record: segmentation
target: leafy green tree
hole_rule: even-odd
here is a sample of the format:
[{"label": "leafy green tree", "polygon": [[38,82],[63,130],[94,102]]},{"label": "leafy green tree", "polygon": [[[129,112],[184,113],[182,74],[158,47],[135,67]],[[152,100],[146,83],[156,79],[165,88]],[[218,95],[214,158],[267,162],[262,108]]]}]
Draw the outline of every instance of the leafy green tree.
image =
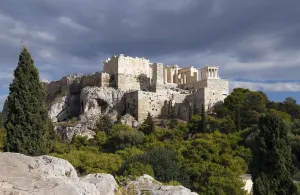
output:
[{"label": "leafy green tree", "polygon": [[229,115],[227,115],[223,120],[220,125],[220,131],[224,133],[231,133],[236,129],[234,121],[233,121]]},{"label": "leafy green tree", "polygon": [[296,100],[290,97],[287,97],[283,102],[283,111],[288,113],[289,114],[294,118],[300,118],[300,106],[298,105]]},{"label": "leafy green tree", "polygon": [[288,113],[284,112],[274,109],[269,109],[268,112],[269,113],[276,115],[282,119],[287,122],[291,122],[292,120],[292,118]]},{"label": "leafy green tree", "polygon": [[201,120],[201,130],[202,132],[206,132],[207,131],[206,124],[206,116],[204,104],[202,104]]},{"label": "leafy green tree", "polygon": [[112,127],[110,140],[112,145],[115,150],[123,149],[129,147],[137,146],[143,143],[144,137],[144,136],[143,132],[139,131],[128,126],[128,125],[117,124]]},{"label": "leafy green tree", "polygon": [[250,92],[249,89],[239,88],[235,88],[230,95],[225,98],[224,103],[225,106],[232,111],[234,111],[238,108],[243,108],[245,104],[245,98],[247,93]]},{"label": "leafy green tree", "polygon": [[158,149],[154,149],[150,150],[143,154],[139,156],[137,156],[131,160],[127,162],[127,166],[134,163],[135,162],[139,162],[146,165],[149,164],[153,169],[155,178],[160,181],[162,182],[166,182],[174,180],[176,180],[179,178],[180,172],[178,161],[176,158],[176,153],[171,150],[172,149],[164,148],[156,148]]},{"label": "leafy green tree", "polygon": [[153,177],[154,177],[154,172],[151,166],[152,165],[147,164],[145,165],[139,162],[136,162],[132,164],[129,164],[128,169],[122,173],[126,176],[142,176],[143,174],[147,174]]},{"label": "leafy green tree", "polygon": [[109,133],[113,125],[113,124],[110,118],[108,117],[110,116],[105,115],[101,115],[103,116],[100,116],[96,123],[96,131],[103,131],[107,133]]},{"label": "leafy green tree", "polygon": [[293,168],[292,164],[291,155],[291,147],[290,140],[288,136],[288,132],[285,124],[281,118],[274,114],[267,114],[260,117],[258,126],[259,128],[259,132],[256,137],[252,150],[251,173],[252,178],[253,182],[253,188],[254,194],[263,195],[275,194],[286,195],[290,195],[297,194],[297,189],[292,179]]},{"label": "leafy green tree", "polygon": [[241,128],[243,129],[249,127],[251,127],[253,125],[258,124],[258,122],[260,115],[257,111],[253,110],[249,110],[247,111],[243,111],[245,112],[241,113],[242,116],[240,120],[241,120]]},{"label": "leafy green tree", "polygon": [[197,132],[199,133],[201,129],[201,116],[199,115],[193,115],[191,119],[188,124],[188,128],[190,133],[194,133],[193,134]]},{"label": "leafy green tree", "polygon": [[148,135],[152,133],[152,131],[153,133],[155,129],[155,125],[153,119],[153,118],[150,113],[149,111],[147,117],[145,121],[141,127],[140,129],[144,134]]},{"label": "leafy green tree", "polygon": [[[219,130],[220,130],[221,126],[221,124],[223,121],[224,120],[220,119],[210,116],[206,116],[205,121],[205,126],[206,132],[213,132]],[[205,133],[204,131],[203,133]]]},{"label": "leafy green tree", "polygon": [[[181,155],[177,158],[181,159],[180,162],[181,172],[179,182],[185,186],[201,194],[239,194],[237,195],[245,194],[244,190],[242,190],[243,184],[239,179],[241,174],[245,173],[247,166],[245,162],[233,149],[237,147],[240,138],[233,134],[222,134],[216,130],[215,132],[208,134],[197,134],[196,139],[182,143],[181,150],[180,148]],[[245,156],[247,156],[247,151],[239,152]]]},{"label": "leafy green tree", "polygon": [[2,127],[0,127],[0,152],[4,150],[5,141],[6,137],[6,133],[4,128]]},{"label": "leafy green tree", "polygon": [[241,119],[240,108],[237,108],[235,112],[235,118],[236,116],[235,120],[236,124],[236,128],[238,131],[241,130]]},{"label": "leafy green tree", "polygon": [[29,155],[40,155],[47,154],[51,149],[51,141],[54,137],[54,133],[52,124],[48,116],[48,112],[45,104],[46,90],[40,80],[38,71],[34,64],[30,54],[26,48],[24,48],[19,56],[19,62],[17,67],[14,72],[14,79],[10,87],[10,92],[7,101],[7,105],[8,109],[7,118],[4,125],[7,132],[6,143],[6,150],[10,152],[17,152]]},{"label": "leafy green tree", "polygon": [[2,112],[0,112],[0,128],[2,128],[4,124],[4,118]]},{"label": "leafy green tree", "polygon": [[226,116],[231,114],[230,110],[225,106],[223,102],[219,102],[213,107],[213,111],[217,114],[215,115],[219,118],[223,118],[226,117]]},{"label": "leafy green tree", "polygon": [[249,91],[245,96],[245,103],[244,108],[246,111],[249,110],[253,110],[259,113],[261,113],[265,111],[266,104],[266,100],[263,94],[259,92],[257,92]]}]

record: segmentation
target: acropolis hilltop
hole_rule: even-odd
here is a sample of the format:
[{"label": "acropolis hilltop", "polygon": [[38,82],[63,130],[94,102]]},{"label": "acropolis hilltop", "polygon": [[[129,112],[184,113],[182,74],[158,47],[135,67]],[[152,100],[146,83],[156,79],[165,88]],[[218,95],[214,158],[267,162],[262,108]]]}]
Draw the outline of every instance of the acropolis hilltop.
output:
[{"label": "acropolis hilltop", "polygon": [[[90,75],[65,77],[61,80],[52,82],[48,84],[48,102],[52,102],[59,97],[64,100],[56,101],[55,107],[52,111],[51,116],[53,121],[61,121],[70,116],[80,116],[84,115],[87,118],[97,115],[101,115],[116,112],[122,115],[128,114],[135,118],[137,121],[142,122],[147,116],[148,112],[154,117],[167,117],[172,111],[178,119],[188,120],[192,110],[200,110],[203,104],[207,112],[211,112],[213,107],[217,102],[222,102],[229,93],[228,85],[228,81],[220,78],[218,66],[207,66],[199,70],[193,66],[181,67],[177,65],[166,65],[162,63],[150,62],[147,58],[131,57],[120,54],[107,59],[103,63],[103,71],[95,73]],[[56,104],[60,101],[60,107]]]}]

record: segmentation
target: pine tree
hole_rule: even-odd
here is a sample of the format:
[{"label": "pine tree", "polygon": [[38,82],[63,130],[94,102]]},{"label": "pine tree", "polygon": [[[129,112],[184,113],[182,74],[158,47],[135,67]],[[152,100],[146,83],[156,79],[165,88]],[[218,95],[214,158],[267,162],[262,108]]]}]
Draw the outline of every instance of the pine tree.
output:
[{"label": "pine tree", "polygon": [[286,126],[282,119],[277,116],[273,114],[266,114],[268,115],[261,116],[259,122],[259,131],[255,139],[254,144],[252,150],[252,161],[250,166],[252,179],[253,183],[253,187],[254,195],[266,195],[273,194],[288,195],[292,195],[297,194],[297,189],[292,179],[292,175],[293,169],[291,157],[291,148],[290,141],[288,137],[288,131]]},{"label": "pine tree", "polygon": [[201,125],[202,131],[204,134],[207,130],[206,125],[206,121],[205,108],[203,103],[202,105],[201,120]]},{"label": "pine tree", "polygon": [[30,54],[24,47],[19,57],[19,62],[17,67],[14,72],[14,79],[10,86],[10,92],[7,101],[7,118],[4,125],[7,132],[6,149],[9,152],[16,152],[34,156],[46,154],[51,150],[51,140],[54,136],[53,126],[49,118],[45,103],[46,91],[43,84],[40,82],[38,70],[35,66]]},{"label": "pine tree", "polygon": [[237,108],[235,113],[236,115],[236,128],[238,131],[241,130],[241,123],[240,110],[241,109]]},{"label": "pine tree", "polygon": [[147,126],[147,127],[144,131],[144,133],[149,135],[150,134],[153,132],[154,132],[155,125],[152,117],[149,111],[146,119],[145,122],[145,123]]}]

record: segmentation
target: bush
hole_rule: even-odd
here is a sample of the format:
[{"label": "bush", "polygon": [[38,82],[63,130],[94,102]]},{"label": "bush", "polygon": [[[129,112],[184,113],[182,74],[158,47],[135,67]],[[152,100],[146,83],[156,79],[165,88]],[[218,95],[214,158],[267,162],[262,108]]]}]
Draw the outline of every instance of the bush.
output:
[{"label": "bush", "polygon": [[115,154],[99,153],[93,151],[73,150],[69,153],[65,154],[51,154],[54,156],[68,160],[75,168],[81,176],[82,175],[94,173],[105,173],[116,174],[117,172],[121,167],[123,163],[123,162],[122,158],[118,155]]},{"label": "bush", "polygon": [[5,142],[6,134],[5,129],[0,127],[0,152],[4,150],[4,147],[3,149]]},{"label": "bush", "polygon": [[103,132],[109,133],[111,128],[112,128],[113,124],[111,120],[107,115],[102,115],[104,116],[100,116],[96,123],[96,127],[95,131],[97,132],[98,131],[105,131]]},{"label": "bush", "polygon": [[166,182],[174,180],[178,180],[180,174],[179,171],[179,166],[178,162],[176,158],[176,154],[171,149],[165,148],[157,148],[159,149],[154,149],[149,151],[130,160],[126,162],[125,166],[125,170],[129,170],[130,164],[138,163],[137,162],[141,163],[145,165],[150,164],[153,169],[155,178],[160,181],[162,182]]},{"label": "bush", "polygon": [[138,146],[139,145],[143,143],[144,138],[144,134],[141,132],[126,125],[118,124],[117,124],[112,127],[111,136],[111,143],[115,150],[124,149],[128,147]]},{"label": "bush", "polygon": [[152,165],[147,164],[145,165],[139,162],[134,162],[136,163],[130,164],[128,165],[128,169],[125,171],[124,171],[123,175],[128,176],[142,176],[143,174],[147,174],[153,177],[154,177],[154,172],[151,166]]}]

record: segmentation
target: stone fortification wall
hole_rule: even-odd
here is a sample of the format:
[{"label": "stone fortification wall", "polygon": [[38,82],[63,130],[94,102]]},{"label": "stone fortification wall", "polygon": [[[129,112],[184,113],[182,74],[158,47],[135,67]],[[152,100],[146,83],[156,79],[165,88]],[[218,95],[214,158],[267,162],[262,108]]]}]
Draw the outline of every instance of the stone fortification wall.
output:
[{"label": "stone fortification wall", "polygon": [[163,90],[164,90],[164,65],[161,63],[154,63],[152,66],[152,74],[153,72],[152,80],[153,82],[152,86],[152,90],[153,92],[157,92]]},{"label": "stone fortification wall", "polygon": [[88,86],[103,87],[108,87],[109,85],[110,78],[108,73],[98,72],[90,75],[86,75],[81,78],[80,85],[80,90]]},{"label": "stone fortification wall", "polygon": [[178,86],[182,89],[190,90],[203,88],[206,87],[207,87],[207,80],[200,80],[198,81],[193,82],[191,83],[181,84]]},{"label": "stone fortification wall", "polygon": [[152,65],[149,64],[149,60],[147,60],[143,58],[137,58],[127,57],[120,55],[118,61],[118,67],[117,84],[117,88],[123,90],[123,91],[134,90],[142,90],[149,91],[151,83],[152,75]]},{"label": "stone fortification wall", "polygon": [[150,78],[145,75],[141,74],[141,75],[120,74],[116,77],[117,87],[117,88],[123,91],[131,91],[138,90],[149,91],[151,87],[151,82]]},{"label": "stone fortification wall", "polygon": [[113,56],[112,58],[108,58],[104,63],[104,69],[103,67],[104,72],[109,73],[107,74],[113,75],[118,74],[118,56]]},{"label": "stone fortification wall", "polygon": [[143,90],[147,91],[150,90],[153,75],[152,64],[149,63],[149,60],[142,58],[137,58],[129,57],[122,55],[114,56],[110,59],[107,59],[104,63],[104,72],[105,72],[111,75],[111,79],[112,87],[115,87],[123,91],[139,90]]},{"label": "stone fortification wall", "polygon": [[70,75],[72,76],[67,76],[57,81],[54,81],[47,84],[47,96],[46,100],[48,103],[52,101],[58,95],[64,96],[69,94],[73,91],[76,91],[78,87],[80,80],[82,76],[80,75]]},{"label": "stone fortification wall", "polygon": [[144,58],[136,58],[120,55],[118,59],[118,74],[125,74],[134,75],[138,76],[142,74],[148,76],[146,77],[152,78],[152,68],[150,65],[150,61]]},{"label": "stone fortification wall", "polygon": [[150,92],[146,92],[140,91],[138,93],[138,121],[143,121],[147,118],[148,112],[154,117],[162,116],[160,117],[162,117],[167,115],[168,111],[169,96],[166,94],[162,94]]},{"label": "stone fortification wall", "polygon": [[131,114],[130,115],[132,116],[137,119],[138,119],[138,102],[139,104],[138,95],[138,91],[134,91],[132,92],[127,93],[124,95],[125,113]]},{"label": "stone fortification wall", "polygon": [[126,109],[125,109],[127,113],[128,113],[135,117],[138,121],[142,122],[143,121],[147,118],[148,112],[154,117],[167,117],[170,113],[170,103],[174,107],[176,111],[175,112],[176,116],[180,111],[180,110],[179,106],[186,107],[186,105],[183,105],[188,94],[182,94],[177,92],[171,93],[167,92],[163,93],[159,93],[140,91],[136,91],[129,93],[125,94]]},{"label": "stone fortification wall", "polygon": [[225,98],[229,95],[228,80],[220,79],[208,79],[207,82],[207,86],[205,89],[204,97],[205,101],[205,106],[206,110],[211,111],[211,110],[215,104],[219,102],[223,102]]}]

